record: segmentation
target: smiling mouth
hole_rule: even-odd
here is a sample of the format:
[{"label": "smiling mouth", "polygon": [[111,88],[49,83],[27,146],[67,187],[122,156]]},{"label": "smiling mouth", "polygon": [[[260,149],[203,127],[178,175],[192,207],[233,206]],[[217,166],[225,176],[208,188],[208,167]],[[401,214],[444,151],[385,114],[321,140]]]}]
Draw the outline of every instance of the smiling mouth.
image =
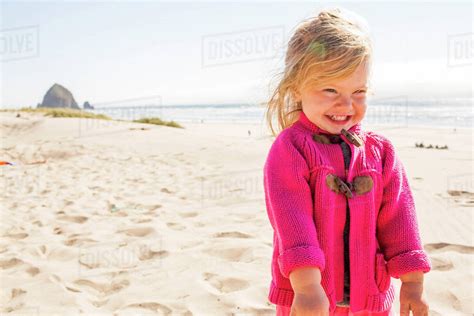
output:
[{"label": "smiling mouth", "polygon": [[342,123],[347,122],[351,117],[351,115],[326,115],[330,120],[335,122]]}]

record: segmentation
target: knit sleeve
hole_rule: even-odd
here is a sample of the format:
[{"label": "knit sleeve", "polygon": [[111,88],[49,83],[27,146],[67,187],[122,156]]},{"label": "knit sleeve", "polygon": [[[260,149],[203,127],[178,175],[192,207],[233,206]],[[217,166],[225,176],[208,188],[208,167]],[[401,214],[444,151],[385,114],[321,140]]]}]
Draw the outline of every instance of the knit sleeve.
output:
[{"label": "knit sleeve", "polygon": [[297,268],[308,266],[318,267],[321,271],[324,270],[325,262],[324,254],[319,245],[315,224],[313,218],[313,202],[309,181],[309,169],[307,163],[302,155],[291,140],[287,137],[280,135],[273,144],[268,154],[264,169],[264,180],[265,198],[268,216],[277,237],[279,251],[278,264],[282,275],[288,278],[291,272]]},{"label": "knit sleeve", "polygon": [[402,275],[409,272],[417,271],[428,272],[431,268],[431,264],[429,258],[423,249],[421,240],[419,233],[416,213],[414,201],[409,185],[404,166],[395,152],[394,148],[390,141],[386,140],[385,144],[386,146],[383,170],[383,193],[382,202],[377,221],[377,238],[384,255],[388,260],[387,265],[388,273],[393,277],[398,279]]}]

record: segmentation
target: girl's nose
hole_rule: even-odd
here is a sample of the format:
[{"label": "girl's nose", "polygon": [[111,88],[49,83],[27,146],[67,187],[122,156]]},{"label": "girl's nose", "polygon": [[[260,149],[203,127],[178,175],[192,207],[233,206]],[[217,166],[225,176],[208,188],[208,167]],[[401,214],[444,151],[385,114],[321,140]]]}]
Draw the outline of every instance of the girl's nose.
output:
[{"label": "girl's nose", "polygon": [[340,96],[338,101],[340,101],[337,103],[341,105],[339,106],[351,107],[352,105],[352,99],[349,97],[342,95]]}]

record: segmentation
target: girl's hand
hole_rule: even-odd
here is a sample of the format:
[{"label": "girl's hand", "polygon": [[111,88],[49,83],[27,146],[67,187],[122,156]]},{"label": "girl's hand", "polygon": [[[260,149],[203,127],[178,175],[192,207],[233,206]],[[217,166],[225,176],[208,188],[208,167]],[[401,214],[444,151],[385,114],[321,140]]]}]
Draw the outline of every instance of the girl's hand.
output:
[{"label": "girl's hand", "polygon": [[315,290],[305,294],[301,293],[295,293],[295,294],[291,308],[290,316],[328,316],[330,304],[324,290],[320,284],[315,289]]},{"label": "girl's hand", "polygon": [[427,303],[423,297],[423,282],[403,282],[400,291],[400,316],[410,316],[410,309],[414,316],[428,316],[429,307]]}]

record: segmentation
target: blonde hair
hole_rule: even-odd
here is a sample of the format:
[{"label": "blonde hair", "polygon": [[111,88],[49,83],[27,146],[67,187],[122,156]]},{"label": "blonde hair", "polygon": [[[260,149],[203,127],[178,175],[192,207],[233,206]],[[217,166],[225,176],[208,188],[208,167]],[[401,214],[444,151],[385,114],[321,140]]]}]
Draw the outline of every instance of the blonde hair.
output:
[{"label": "blonde hair", "polygon": [[[301,102],[295,102],[295,92],[311,84],[320,85],[332,80],[344,78],[354,72],[360,64],[367,62],[370,64],[372,48],[368,32],[360,17],[349,11],[336,8],[320,11],[318,15],[302,22],[295,31],[288,44],[285,59],[285,66],[278,84],[267,103],[266,116],[267,123],[273,135],[291,125],[298,119],[300,111],[302,111]],[[278,123],[278,130],[274,128],[273,120],[276,115]]]}]

